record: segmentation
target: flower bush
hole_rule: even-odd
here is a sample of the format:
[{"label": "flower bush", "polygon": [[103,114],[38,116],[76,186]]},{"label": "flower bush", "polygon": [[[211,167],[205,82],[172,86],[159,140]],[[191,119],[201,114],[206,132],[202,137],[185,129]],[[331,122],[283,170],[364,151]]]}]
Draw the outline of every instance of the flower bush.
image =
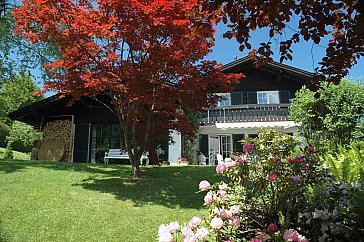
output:
[{"label": "flower bush", "polygon": [[[194,217],[187,226],[176,229],[172,224],[160,226],[159,241],[302,241],[329,241],[330,239],[357,240],[363,235],[359,229],[361,225],[356,219],[354,198],[353,194],[362,191],[359,184],[348,185],[338,183],[332,180],[327,172],[320,167],[313,147],[305,147],[296,137],[265,129],[257,138],[246,140],[242,147],[243,153],[234,155],[231,159],[217,165],[216,170],[217,174],[226,177],[225,181],[211,185],[206,179],[199,184],[199,189],[207,193],[204,199],[204,203],[209,211],[209,217],[203,219]],[[340,186],[346,188],[340,190]],[[348,225],[351,229],[345,229]]]}]

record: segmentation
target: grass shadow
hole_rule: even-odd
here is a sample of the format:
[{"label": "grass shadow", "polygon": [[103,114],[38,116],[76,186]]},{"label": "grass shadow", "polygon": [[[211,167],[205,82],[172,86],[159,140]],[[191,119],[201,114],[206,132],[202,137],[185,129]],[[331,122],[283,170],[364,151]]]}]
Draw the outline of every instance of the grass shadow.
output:
[{"label": "grass shadow", "polygon": [[[198,193],[198,185],[201,180],[209,178],[212,178],[213,171],[213,167],[205,167],[190,166],[186,167],[155,167],[143,168],[143,178],[141,179],[135,180],[123,177],[105,177],[101,178],[97,177],[90,177],[75,185],[81,186],[86,189],[106,193],[110,193],[120,200],[129,200],[134,202],[135,206],[142,206],[146,204],[159,204],[167,207],[174,208],[178,206],[182,208],[190,208],[199,209],[203,207],[203,198],[206,193]],[[216,176],[215,178],[208,180],[217,180]]]},{"label": "grass shadow", "polygon": [[184,167],[168,166],[159,167],[155,166],[141,167],[143,178],[135,180],[131,178],[131,166],[127,165],[110,165],[83,163],[65,163],[55,162],[33,161],[0,160],[0,172],[9,173],[21,171],[32,167],[48,169],[58,171],[65,171],[85,173],[87,177],[72,185],[79,186],[85,189],[105,193],[113,194],[116,199],[124,201],[132,201],[135,206],[142,206],[146,204],[158,204],[172,208],[178,207],[199,209],[203,207],[203,198],[206,192],[198,193],[198,185],[201,180],[207,179],[212,183],[220,179],[214,175],[214,167],[206,166],[188,166]]}]

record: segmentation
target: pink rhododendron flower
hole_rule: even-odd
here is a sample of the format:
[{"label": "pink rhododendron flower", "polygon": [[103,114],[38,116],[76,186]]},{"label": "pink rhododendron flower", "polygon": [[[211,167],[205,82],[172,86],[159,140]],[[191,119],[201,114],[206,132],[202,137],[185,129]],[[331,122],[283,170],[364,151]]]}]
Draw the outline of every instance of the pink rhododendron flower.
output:
[{"label": "pink rhododendron flower", "polygon": [[223,183],[219,185],[219,189],[222,190],[224,190],[229,187],[228,186],[227,184],[223,182]]},{"label": "pink rhododendron flower", "polygon": [[301,235],[296,231],[292,229],[288,230],[286,230],[283,236],[283,239],[287,241],[298,242],[308,242],[308,240],[305,236]]},{"label": "pink rhododendron flower", "polygon": [[275,182],[277,179],[277,175],[273,173],[274,174],[270,174],[268,178],[269,181],[271,182]]},{"label": "pink rhododendron flower", "polygon": [[308,147],[307,150],[308,153],[314,153],[315,152],[315,148],[311,147]]},{"label": "pink rhododendron flower", "polygon": [[209,190],[211,186],[209,182],[206,180],[204,180],[200,182],[199,185],[199,190],[204,191]]},{"label": "pink rhododendron flower", "polygon": [[227,168],[233,167],[237,164],[232,160],[231,159],[229,160],[225,163],[225,164]]},{"label": "pink rhododendron flower", "polygon": [[241,211],[239,206],[238,205],[234,205],[230,207],[230,210],[233,215],[240,215]]},{"label": "pink rhododendron flower", "polygon": [[213,192],[209,192],[205,195],[204,200],[205,204],[208,205],[215,201],[216,197],[211,193]]},{"label": "pink rhododendron flower", "polygon": [[303,156],[299,155],[298,154],[295,158],[295,162],[300,163],[304,162],[304,160],[305,160]]},{"label": "pink rhododendron flower", "polygon": [[158,233],[158,235],[166,232],[169,232],[169,228],[168,225],[162,224],[159,226]]},{"label": "pink rhododendron flower", "polygon": [[181,230],[183,235],[186,237],[194,235],[193,230],[192,232],[191,228],[187,227],[183,227]]},{"label": "pink rhododendron flower", "polygon": [[223,163],[221,163],[217,165],[216,170],[217,173],[220,174],[225,172],[227,168],[225,164]]},{"label": "pink rhododendron flower", "polygon": [[253,150],[253,146],[254,148],[253,144],[249,143],[245,143],[244,145],[243,143],[243,152],[247,153],[251,153]]},{"label": "pink rhododendron flower", "polygon": [[301,169],[306,171],[310,169],[310,166],[307,164],[306,164],[302,166]]},{"label": "pink rhododendron flower", "polygon": [[168,225],[163,224],[161,225],[160,226],[158,232],[159,239],[157,240],[160,242],[172,242],[173,240],[173,238],[170,232],[169,233],[169,229]]},{"label": "pink rhododendron flower", "polygon": [[281,159],[279,158],[272,158],[272,161],[273,163],[278,165],[281,164]]},{"label": "pink rhododendron flower", "polygon": [[239,155],[241,156],[237,156],[236,159],[236,166],[241,166],[246,160],[246,156],[245,156]]},{"label": "pink rhododendron flower", "polygon": [[218,229],[222,228],[223,224],[223,220],[220,218],[215,217],[215,218],[212,219],[210,225],[213,229]]},{"label": "pink rhododendron flower", "polygon": [[176,232],[174,231],[180,230],[180,226],[178,222],[177,221],[173,221],[175,222],[171,222],[168,226],[170,234],[171,233]]},{"label": "pink rhododendron flower", "polygon": [[201,228],[200,228],[197,230],[195,235],[197,239],[202,241],[205,240],[206,237],[209,236],[209,232],[207,228],[203,227]]},{"label": "pink rhododendron flower", "polygon": [[221,217],[226,218],[230,218],[232,217],[232,213],[228,210],[226,210],[223,208],[219,208],[215,207],[214,210],[214,212],[215,214],[220,216]]},{"label": "pink rhododendron flower", "polygon": [[195,242],[196,240],[195,233],[194,235],[193,233],[185,237],[184,238],[183,242]]},{"label": "pink rhododendron flower", "polygon": [[159,234],[159,238],[158,241],[161,242],[173,242],[173,236],[170,234],[172,233],[166,232],[165,233]]},{"label": "pink rhododendron flower", "polygon": [[237,227],[236,228],[240,227],[240,219],[239,217],[235,217],[229,220],[229,224],[233,227]]},{"label": "pink rhododendron flower", "polygon": [[295,163],[296,162],[295,158],[288,158],[288,163]]},{"label": "pink rhododendron flower", "polygon": [[221,199],[225,199],[226,195],[226,191],[222,190],[219,190],[217,193],[218,195]]},{"label": "pink rhododendron flower", "polygon": [[197,226],[201,224],[202,221],[201,218],[200,218],[196,216],[194,216],[189,222],[189,223],[188,227],[192,229],[192,228],[196,228]]},{"label": "pink rhododendron flower", "polygon": [[258,238],[252,238],[251,237],[250,242],[262,242],[262,240]]},{"label": "pink rhododendron flower", "polygon": [[267,228],[269,230],[267,231],[275,232],[279,231],[279,230],[276,224],[272,223],[270,224],[269,224]]}]

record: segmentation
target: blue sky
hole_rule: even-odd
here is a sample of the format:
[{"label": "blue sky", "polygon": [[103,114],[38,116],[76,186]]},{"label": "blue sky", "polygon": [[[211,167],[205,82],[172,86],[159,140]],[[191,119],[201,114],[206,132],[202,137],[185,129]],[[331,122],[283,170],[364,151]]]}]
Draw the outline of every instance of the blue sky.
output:
[{"label": "blue sky", "polygon": [[[282,62],[285,64],[308,71],[313,72],[315,67],[318,67],[318,62],[320,62],[322,58],[325,54],[325,43],[320,43],[319,46],[314,46],[312,50],[313,56],[311,53],[312,44],[304,41],[293,46],[293,60]],[[219,25],[217,29],[215,46],[213,47],[213,51],[208,55],[206,59],[211,60],[215,60],[220,63],[225,64],[233,61],[236,56],[241,57],[248,55],[248,51],[240,52],[239,49],[239,45],[234,38],[230,40],[222,38],[222,35],[226,30],[225,26]],[[355,66],[351,69],[347,78],[355,80],[360,78],[364,79],[364,58],[361,58]],[[253,48],[255,47],[259,47],[259,43],[267,41],[269,37],[262,31],[255,31],[252,35],[251,43]],[[273,52],[278,52],[279,46],[272,45]],[[276,61],[279,61],[279,55],[276,55],[272,58]]]}]

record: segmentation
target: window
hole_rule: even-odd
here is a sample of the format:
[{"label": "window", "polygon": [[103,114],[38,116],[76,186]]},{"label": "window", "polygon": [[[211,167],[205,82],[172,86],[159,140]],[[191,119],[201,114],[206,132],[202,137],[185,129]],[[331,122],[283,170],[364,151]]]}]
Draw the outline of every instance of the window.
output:
[{"label": "window", "polygon": [[257,94],[257,103],[260,104],[279,104],[279,91],[258,91]]},{"label": "window", "polygon": [[220,100],[222,101],[218,102],[218,106],[221,107],[227,106],[231,106],[231,100],[230,93],[219,93],[216,95],[218,95],[225,98],[225,100]]},{"label": "window", "polygon": [[122,133],[119,125],[115,124],[94,124],[92,125],[91,148],[91,162],[95,162],[99,163],[103,162],[103,159],[105,152],[112,148],[124,148],[123,142]]}]

